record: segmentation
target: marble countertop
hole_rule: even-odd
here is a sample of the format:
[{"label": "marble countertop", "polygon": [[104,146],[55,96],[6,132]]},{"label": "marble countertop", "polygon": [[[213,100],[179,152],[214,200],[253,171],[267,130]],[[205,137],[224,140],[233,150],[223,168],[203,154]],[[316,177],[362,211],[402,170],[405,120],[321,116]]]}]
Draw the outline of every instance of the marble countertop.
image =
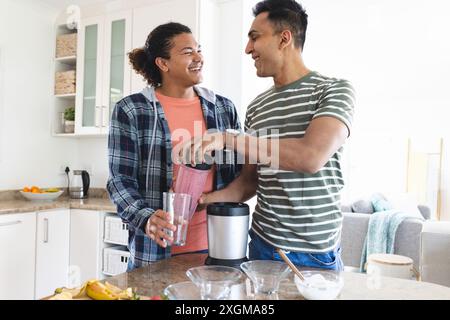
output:
[{"label": "marble countertop", "polygon": [[[425,282],[387,277],[372,278],[366,274],[349,272],[343,272],[344,282],[344,287],[338,299],[345,300],[419,300],[441,299],[450,300],[450,288],[443,286]],[[137,288],[137,293],[146,296],[150,296],[159,295],[163,293],[164,288],[171,284],[189,280],[185,273],[188,268],[203,265],[207,254],[188,254],[177,256],[151,264],[151,265],[144,267],[106,279],[109,282],[122,288]],[[280,283],[279,299],[288,300],[303,300],[304,298],[300,295],[294,282],[294,275],[292,271],[289,276]],[[243,294],[240,299],[247,299]]]},{"label": "marble countertop", "polygon": [[110,212],[116,212],[116,207],[106,195],[103,191],[94,190],[87,199],[71,199],[64,194],[57,199],[52,201],[31,201],[24,198],[16,191],[1,192],[0,197],[0,215],[3,214],[19,213],[30,212],[63,208],[80,209],[101,211]]}]

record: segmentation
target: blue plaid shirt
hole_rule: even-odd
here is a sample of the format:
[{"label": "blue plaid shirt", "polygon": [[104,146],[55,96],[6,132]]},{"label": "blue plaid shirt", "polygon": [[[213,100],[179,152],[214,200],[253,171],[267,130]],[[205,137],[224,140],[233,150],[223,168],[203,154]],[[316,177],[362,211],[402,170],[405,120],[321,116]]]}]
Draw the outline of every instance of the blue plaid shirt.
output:
[{"label": "blue plaid shirt", "polygon": [[[107,189],[111,199],[117,205],[117,214],[129,225],[129,239],[128,248],[131,254],[131,262],[134,267],[141,267],[151,262],[170,257],[170,247],[162,248],[145,235],[145,225],[149,217],[158,209],[163,208],[162,193],[168,191],[172,184],[173,172],[173,164],[171,159],[172,147],[170,130],[161,105],[154,95],[154,88],[148,86],[140,93],[125,97],[116,104],[111,118],[108,142],[110,176],[107,183]],[[194,87],[200,100],[207,129],[216,129],[223,132],[228,128],[241,130],[240,124],[236,110],[231,101],[204,88]],[[242,166],[228,163],[216,165],[216,171],[214,185],[215,190],[222,189],[233,180],[239,173]],[[151,159],[149,164],[149,151],[153,133],[154,117],[153,101],[155,101],[157,113],[157,123]],[[149,185],[146,187],[146,174],[149,165]]]}]

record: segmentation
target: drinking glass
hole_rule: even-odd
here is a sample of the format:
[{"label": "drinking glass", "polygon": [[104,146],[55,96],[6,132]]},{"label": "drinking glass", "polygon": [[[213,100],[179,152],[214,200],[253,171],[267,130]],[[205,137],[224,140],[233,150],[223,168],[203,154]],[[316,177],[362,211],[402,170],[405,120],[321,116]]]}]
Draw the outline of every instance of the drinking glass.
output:
[{"label": "drinking glass", "polygon": [[163,192],[163,210],[170,214],[170,223],[176,226],[176,231],[166,230],[166,232],[169,236],[173,237],[173,241],[172,245],[177,246],[181,246],[185,245],[188,226],[189,220],[189,212],[191,200],[191,196],[188,194],[168,192]]}]

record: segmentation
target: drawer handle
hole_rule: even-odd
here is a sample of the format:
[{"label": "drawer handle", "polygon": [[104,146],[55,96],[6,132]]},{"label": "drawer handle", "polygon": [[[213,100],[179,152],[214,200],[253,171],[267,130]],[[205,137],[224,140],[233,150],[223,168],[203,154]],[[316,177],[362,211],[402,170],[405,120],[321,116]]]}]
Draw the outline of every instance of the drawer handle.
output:
[{"label": "drawer handle", "polygon": [[44,218],[45,229],[44,230],[44,243],[48,243],[49,233],[49,223],[48,218]]},{"label": "drawer handle", "polygon": [[101,124],[101,119],[99,118],[103,115],[102,114],[101,106],[95,106],[95,127],[100,128]]},{"label": "drawer handle", "polygon": [[102,127],[107,127],[108,125],[107,121],[109,116],[108,109],[108,108],[109,107],[105,106],[100,107],[102,108]]},{"label": "drawer handle", "polygon": [[7,226],[9,226],[19,224],[23,222],[19,220],[16,221],[8,222],[4,223],[0,223],[0,227]]}]

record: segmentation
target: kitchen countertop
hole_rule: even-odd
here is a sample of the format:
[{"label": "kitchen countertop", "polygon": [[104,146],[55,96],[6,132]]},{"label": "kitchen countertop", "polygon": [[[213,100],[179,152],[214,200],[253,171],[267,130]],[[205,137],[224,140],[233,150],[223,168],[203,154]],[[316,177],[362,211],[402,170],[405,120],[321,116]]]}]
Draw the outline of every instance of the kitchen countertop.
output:
[{"label": "kitchen countertop", "polygon": [[[440,299],[450,300],[450,287],[424,282],[387,277],[380,277],[378,282],[371,278],[367,274],[348,272],[343,272],[344,280],[344,287],[338,299],[345,300],[418,300]],[[137,288],[137,293],[146,296],[150,296],[159,295],[163,293],[164,288],[171,284],[189,280],[185,274],[186,270],[191,267],[203,265],[207,254],[188,254],[177,256],[151,264],[151,265],[144,267],[106,279],[109,282],[121,288]],[[294,275],[292,271],[287,279],[283,280],[280,285],[279,298],[285,300],[292,300],[303,299],[296,287],[294,281]]]},{"label": "kitchen countertop", "polygon": [[15,191],[2,192],[0,196],[0,215],[3,214],[20,213],[56,209],[61,208],[80,209],[101,211],[110,212],[116,212],[116,206],[111,201],[104,190],[95,190],[90,191],[89,198],[83,199],[71,199],[64,194],[57,199],[52,201],[31,201],[23,198],[17,190]]}]

